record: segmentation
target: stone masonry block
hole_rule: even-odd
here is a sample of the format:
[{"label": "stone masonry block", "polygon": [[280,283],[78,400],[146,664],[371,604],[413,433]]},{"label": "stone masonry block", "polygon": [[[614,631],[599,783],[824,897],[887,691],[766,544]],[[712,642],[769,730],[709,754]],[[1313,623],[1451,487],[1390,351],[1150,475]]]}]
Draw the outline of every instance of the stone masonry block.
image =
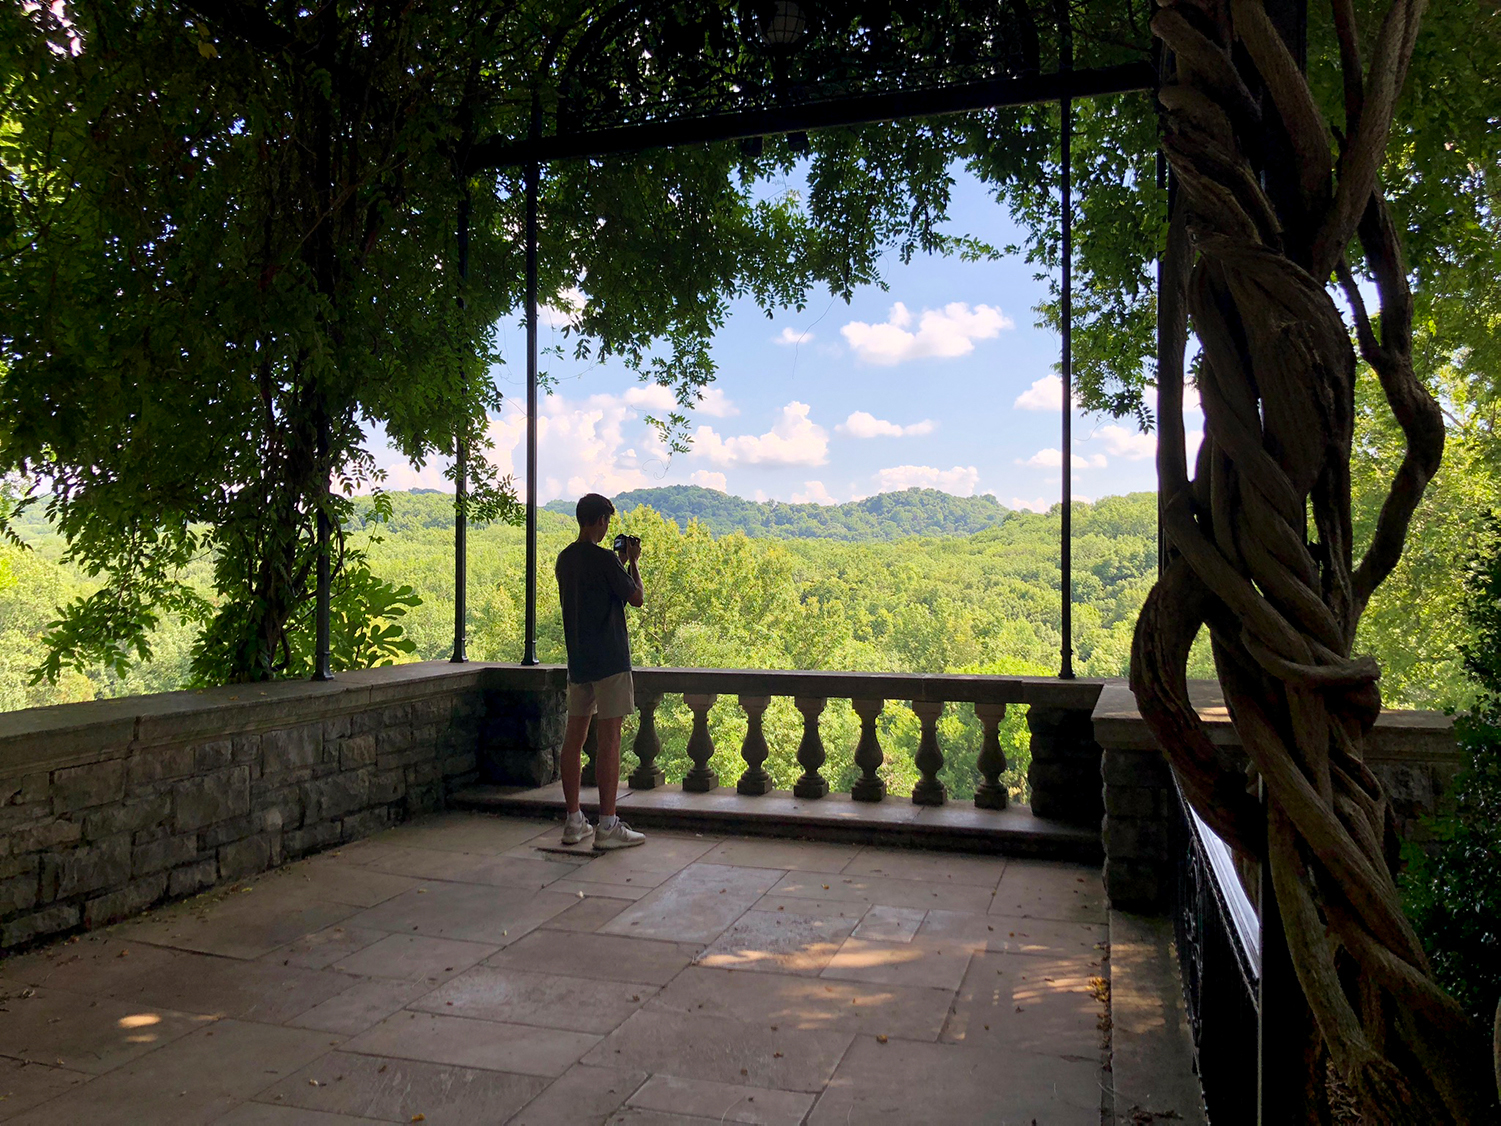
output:
[{"label": "stone masonry block", "polygon": [[196,833],[185,836],[168,837],[136,845],[132,852],[132,872],[137,878],[180,866],[197,858],[200,849]]},{"label": "stone masonry block", "polygon": [[372,734],[351,735],[339,742],[339,761],[341,769],[346,770],[357,769],[374,764],[377,756],[376,745],[376,737]]},{"label": "stone masonry block", "polygon": [[38,879],[35,873],[30,874],[21,874],[0,880],[0,918],[7,917],[32,908],[37,905],[39,897]]},{"label": "stone masonry block", "polygon": [[200,745],[195,750],[195,772],[206,773],[231,766],[234,761],[233,740],[225,739]]},{"label": "stone masonry block", "polygon": [[126,762],[128,784],[133,788],[147,786],[157,782],[185,777],[195,773],[195,752],[192,746],[161,746],[136,750]]},{"label": "stone masonry block", "polygon": [[82,825],[76,822],[57,819],[15,829],[11,834],[11,846],[16,853],[39,851],[77,842],[82,839]]},{"label": "stone masonry block", "polygon": [[62,813],[118,801],[123,797],[125,781],[125,763],[117,759],[57,770],[52,773],[51,788],[55,812]]},{"label": "stone masonry block", "polygon": [[216,823],[207,827],[201,832],[201,842],[204,849],[208,850],[240,840],[258,831],[262,823],[262,817],[257,815],[247,815]]},{"label": "stone masonry block", "polygon": [[1171,771],[1164,756],[1158,751],[1130,751],[1109,749],[1105,752],[1102,770],[1103,780],[1106,786],[1127,786],[1167,790],[1172,787]]},{"label": "stone masonry block", "polygon": [[1166,815],[1166,792],[1159,789],[1123,786],[1110,786],[1105,789],[1105,811],[1108,818],[1164,819]]},{"label": "stone masonry block", "polygon": [[1104,867],[1104,884],[1111,904],[1115,909],[1156,915],[1166,909],[1170,902],[1169,872],[1165,866],[1145,865],[1107,857]]},{"label": "stone masonry block", "polygon": [[259,758],[261,747],[261,736],[257,734],[237,735],[232,741],[232,753],[233,761],[237,764],[249,763]]},{"label": "stone masonry block", "polygon": [[45,770],[0,782],[0,806],[15,806],[36,804],[46,801],[49,787],[49,775]]},{"label": "stone masonry block", "polygon": [[440,786],[436,783],[430,783],[417,786],[408,786],[406,797],[406,815],[410,817],[439,810],[443,805],[443,796]]},{"label": "stone masonry block", "polygon": [[318,821],[339,817],[363,807],[367,801],[371,775],[369,771],[357,771],[332,775],[326,778],[308,783],[304,787],[307,820]]},{"label": "stone masonry block", "polygon": [[27,914],[0,926],[0,949],[10,949],[49,935],[57,934],[78,926],[80,918],[80,907],[75,904],[63,904]]},{"label": "stone masonry block", "polygon": [[173,870],[169,875],[168,894],[174,898],[193,894],[216,883],[218,878],[218,867],[216,858],[211,857]]},{"label": "stone masonry block", "polygon": [[347,841],[362,839],[384,830],[389,826],[391,819],[388,812],[384,807],[360,812],[344,818],[341,828],[342,838]]},{"label": "stone masonry block", "polygon": [[343,739],[350,734],[351,726],[351,716],[337,716],[323,721],[322,730],[322,736],[325,746]]},{"label": "stone masonry block", "polygon": [[123,834],[95,844],[44,856],[41,871],[41,887],[43,902],[50,902],[79,894],[122,885],[129,881],[131,864],[130,836]]},{"label": "stone masonry block", "polygon": [[289,829],[299,827],[305,818],[304,785],[291,785],[274,787],[261,783],[253,783],[251,791],[251,808],[254,813],[266,814],[273,810],[278,814],[282,826]]},{"label": "stone masonry block", "polygon": [[395,724],[380,729],[376,734],[376,746],[378,755],[384,756],[401,754],[413,746],[412,728],[410,724]]},{"label": "stone masonry block", "polygon": [[168,875],[163,872],[135,881],[123,888],[89,900],[83,906],[83,925],[90,929],[116,922],[142,911],[164,896],[168,887]]},{"label": "stone masonry block", "polygon": [[383,805],[399,800],[406,789],[405,772],[399,769],[373,773],[370,779],[367,801],[372,806]]},{"label": "stone masonry block", "polygon": [[1170,854],[1170,845],[1168,827],[1164,821],[1112,818],[1105,819],[1103,830],[1104,847],[1107,857],[1125,860],[1145,860],[1166,862]]},{"label": "stone masonry block", "polygon": [[265,775],[273,775],[311,766],[319,762],[322,745],[322,724],[310,724],[297,727],[264,733],[261,737],[262,760]]},{"label": "stone masonry block", "polygon": [[168,823],[172,813],[171,794],[163,793],[151,797],[125,802],[91,811],[84,816],[84,839],[97,840],[123,832],[133,832]]},{"label": "stone masonry block", "polygon": [[219,849],[218,856],[221,879],[235,879],[266,870],[270,862],[270,841],[266,835],[260,834],[226,845]]},{"label": "stone masonry block", "polygon": [[282,836],[282,845],[285,855],[289,857],[296,857],[320,850],[338,842],[341,836],[341,825],[337,822],[321,822],[296,830],[284,832]]},{"label": "stone masonry block", "polygon": [[244,815],[249,811],[249,770],[244,765],[188,779],[175,786],[177,826],[182,831],[198,829],[216,822]]},{"label": "stone masonry block", "polygon": [[451,755],[443,760],[440,771],[445,778],[469,773],[475,770],[477,765],[475,753],[471,752]]}]

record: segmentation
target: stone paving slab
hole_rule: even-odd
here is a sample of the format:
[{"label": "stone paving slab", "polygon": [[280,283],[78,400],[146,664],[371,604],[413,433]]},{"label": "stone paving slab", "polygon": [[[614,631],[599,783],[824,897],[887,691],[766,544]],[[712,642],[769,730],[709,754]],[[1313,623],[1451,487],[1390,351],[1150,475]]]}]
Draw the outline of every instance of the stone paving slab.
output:
[{"label": "stone paving slab", "polygon": [[113,928],[0,962],[0,1123],[215,1122],[238,1126],[331,1126],[375,1122],[598,1124],[814,1123],[960,1121],[1100,1126],[1102,980],[1109,977],[1099,870],[1073,863],[656,830],[642,847],[609,854],[560,847],[558,823],[453,812],[421,820]]}]

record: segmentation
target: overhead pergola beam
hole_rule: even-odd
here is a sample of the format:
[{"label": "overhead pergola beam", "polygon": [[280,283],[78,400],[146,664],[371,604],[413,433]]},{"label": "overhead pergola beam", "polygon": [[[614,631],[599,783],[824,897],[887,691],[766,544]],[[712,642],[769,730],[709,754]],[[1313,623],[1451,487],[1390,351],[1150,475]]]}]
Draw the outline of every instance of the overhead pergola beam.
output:
[{"label": "overhead pergola beam", "polygon": [[653,149],[977,111],[1156,89],[1158,75],[1150,63],[1142,61],[1111,66],[1011,79],[999,79],[833,99],[792,106],[647,123],[531,139],[495,137],[474,146],[465,167],[470,172],[593,157],[628,154]]}]

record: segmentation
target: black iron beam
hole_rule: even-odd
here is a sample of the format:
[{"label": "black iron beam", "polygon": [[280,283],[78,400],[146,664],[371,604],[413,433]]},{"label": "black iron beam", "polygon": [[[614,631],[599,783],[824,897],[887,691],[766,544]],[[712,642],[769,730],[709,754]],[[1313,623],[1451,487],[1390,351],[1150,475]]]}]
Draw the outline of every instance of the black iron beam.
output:
[{"label": "black iron beam", "polygon": [[633,153],[651,149],[950,114],[1156,89],[1157,73],[1147,60],[1113,66],[1010,79],[1001,79],[833,99],[801,105],[691,118],[679,118],[636,125],[532,139],[496,136],[473,147],[466,169],[471,172],[563,160]]}]

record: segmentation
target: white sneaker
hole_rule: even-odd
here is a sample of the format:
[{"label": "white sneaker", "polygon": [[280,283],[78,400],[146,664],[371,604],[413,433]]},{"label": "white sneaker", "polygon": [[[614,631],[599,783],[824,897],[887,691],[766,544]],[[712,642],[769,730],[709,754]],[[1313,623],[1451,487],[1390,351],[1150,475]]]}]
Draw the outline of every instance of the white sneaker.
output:
[{"label": "white sneaker", "polygon": [[595,836],[594,848],[598,850],[611,850],[631,847],[643,844],[646,837],[643,833],[633,830],[622,820],[617,819],[614,825],[608,829],[600,829]]},{"label": "white sneaker", "polygon": [[565,821],[565,825],[562,836],[562,845],[573,845],[590,839],[595,833],[595,827],[588,822],[586,818],[580,818],[579,822],[575,822],[570,819]]}]

